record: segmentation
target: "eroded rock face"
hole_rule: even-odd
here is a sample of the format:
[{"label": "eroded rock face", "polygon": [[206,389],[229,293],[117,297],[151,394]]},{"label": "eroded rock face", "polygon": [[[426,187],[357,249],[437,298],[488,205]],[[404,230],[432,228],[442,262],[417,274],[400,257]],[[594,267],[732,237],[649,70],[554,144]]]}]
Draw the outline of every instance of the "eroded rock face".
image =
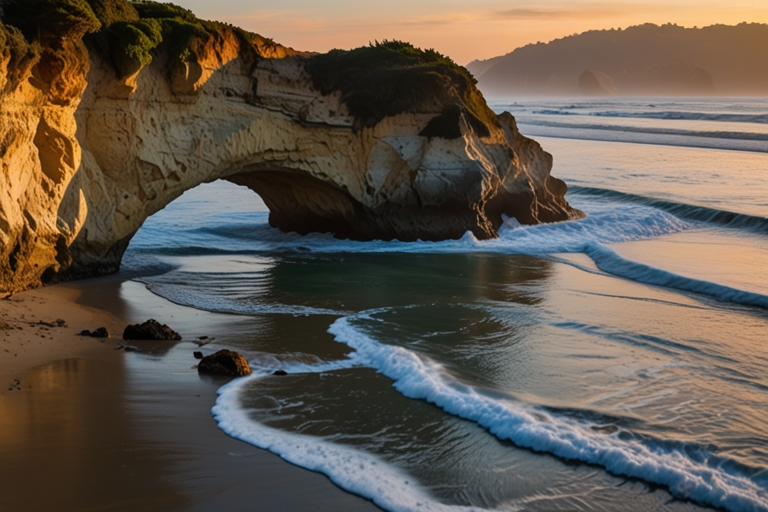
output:
[{"label": "eroded rock face", "polygon": [[564,201],[565,184],[549,175],[553,158],[534,141],[521,136],[510,113],[499,116],[497,124],[481,134],[464,115],[457,115],[458,138],[419,135],[446,107],[444,99],[382,120],[370,128],[356,123],[338,93],[320,94],[306,69],[307,56],[262,39],[254,39],[250,48],[227,30],[200,47],[194,59],[182,66],[159,50],[150,64],[124,79],[97,53],[70,39],[58,41],[58,62],[40,60],[15,84],[10,83],[9,59],[0,62],[0,142],[0,293],[9,293],[60,279],[96,276],[117,271],[128,243],[146,219],[194,186],[223,178],[258,192],[270,209],[270,224],[285,231],[324,232],[356,239],[442,240],[462,237],[468,230],[481,240],[495,237],[505,214],[527,224],[565,220],[581,215]]}]

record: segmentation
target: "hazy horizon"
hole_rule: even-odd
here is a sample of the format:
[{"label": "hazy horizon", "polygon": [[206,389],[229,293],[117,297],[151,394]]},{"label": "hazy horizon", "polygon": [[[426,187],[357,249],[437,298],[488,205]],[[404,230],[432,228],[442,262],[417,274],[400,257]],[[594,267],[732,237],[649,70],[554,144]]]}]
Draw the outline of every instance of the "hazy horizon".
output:
[{"label": "hazy horizon", "polygon": [[319,4],[305,0],[288,0],[276,8],[274,3],[261,0],[223,0],[213,3],[197,0],[175,0],[177,4],[190,9],[201,18],[225,21],[273,39],[281,44],[301,50],[326,51],[335,48],[348,49],[384,39],[401,39],[423,48],[434,48],[464,65],[476,59],[481,60],[503,55],[529,43],[545,42],[585,31],[626,27],[646,23],[662,24],[671,23],[687,27],[753,22],[768,23],[768,5],[761,1],[745,0],[701,3],[694,0],[680,0],[665,3],[644,1],[598,2],[583,0],[570,1],[504,2],[485,1],[473,4],[465,0],[407,2],[400,0],[389,0],[372,5],[344,0],[329,0]]}]

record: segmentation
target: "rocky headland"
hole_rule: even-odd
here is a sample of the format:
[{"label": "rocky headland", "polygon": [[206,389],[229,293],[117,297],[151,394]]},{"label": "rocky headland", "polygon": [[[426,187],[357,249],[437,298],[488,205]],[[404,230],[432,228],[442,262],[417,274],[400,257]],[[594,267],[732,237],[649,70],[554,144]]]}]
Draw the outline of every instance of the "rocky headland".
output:
[{"label": "rocky headland", "polygon": [[543,43],[531,44],[516,49],[508,54],[481,61],[473,61],[466,66],[479,81],[479,89],[488,97],[563,95],[583,94],[588,96],[601,95],[643,96],[652,95],[684,96],[695,95],[748,95],[763,96],[768,94],[768,59],[765,52],[757,49],[768,47],[768,23],[743,23],[733,26],[719,24],[700,28],[688,28],[672,24],[658,25],[648,23],[623,29],[593,30]]},{"label": "rocky headland", "polygon": [[422,51],[406,43],[391,41],[353,50],[316,54],[297,52],[258,35],[224,24],[199,20],[190,11],[168,4],[114,0],[6,0],[3,4],[0,40],[0,295],[62,280],[116,273],[127,244],[146,219],[194,186],[223,178],[258,192],[270,209],[270,224],[287,232],[324,232],[355,239],[437,240],[462,237],[468,230],[480,239],[494,238],[505,214],[525,224],[567,220],[581,215],[565,201],[566,184],[550,175],[553,159],[534,141],[521,136],[511,114],[494,115],[466,70],[433,50]]}]

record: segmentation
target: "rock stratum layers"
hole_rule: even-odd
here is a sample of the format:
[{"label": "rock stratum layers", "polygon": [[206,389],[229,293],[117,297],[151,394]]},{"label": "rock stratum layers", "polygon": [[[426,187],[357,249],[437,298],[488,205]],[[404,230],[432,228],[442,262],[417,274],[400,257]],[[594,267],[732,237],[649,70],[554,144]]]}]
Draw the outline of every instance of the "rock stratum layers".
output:
[{"label": "rock stratum layers", "polygon": [[319,55],[301,53],[227,25],[199,21],[182,8],[149,2],[132,4],[119,0],[16,0],[5,3],[0,81],[0,293],[9,293],[60,280],[116,273],[127,245],[146,219],[194,186],[223,178],[258,192],[270,209],[270,224],[287,232],[324,232],[355,239],[441,240],[461,237],[469,230],[479,239],[494,238],[505,214],[525,224],[566,220],[582,215],[565,201],[566,184],[550,175],[553,160],[536,142],[521,135],[511,114],[495,115],[486,105],[467,72],[433,51],[422,52],[405,43],[389,42],[357,50]]}]

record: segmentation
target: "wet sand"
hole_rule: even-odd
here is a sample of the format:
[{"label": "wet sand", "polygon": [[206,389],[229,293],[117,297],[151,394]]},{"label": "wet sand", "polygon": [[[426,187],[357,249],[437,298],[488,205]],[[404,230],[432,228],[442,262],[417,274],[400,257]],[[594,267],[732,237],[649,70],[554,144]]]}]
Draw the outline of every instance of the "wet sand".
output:
[{"label": "wet sand", "polygon": [[[327,477],[291,465],[272,454],[226,436],[209,414],[218,388],[228,380],[200,377],[194,367],[193,350],[209,353],[227,346],[229,334],[253,328],[252,318],[206,312],[178,306],[153,295],[140,284],[112,277],[24,292],[0,301],[0,327],[0,350],[0,469],[0,510],[362,510],[378,510],[372,503],[338,489]],[[129,342],[140,350],[131,353],[119,348],[123,326],[152,317],[181,332],[184,342]],[[112,336],[103,340],[78,336],[79,331],[105,326]],[[206,335],[209,343],[201,348],[195,341]],[[66,320],[66,327],[55,324],[58,319]]]}]

